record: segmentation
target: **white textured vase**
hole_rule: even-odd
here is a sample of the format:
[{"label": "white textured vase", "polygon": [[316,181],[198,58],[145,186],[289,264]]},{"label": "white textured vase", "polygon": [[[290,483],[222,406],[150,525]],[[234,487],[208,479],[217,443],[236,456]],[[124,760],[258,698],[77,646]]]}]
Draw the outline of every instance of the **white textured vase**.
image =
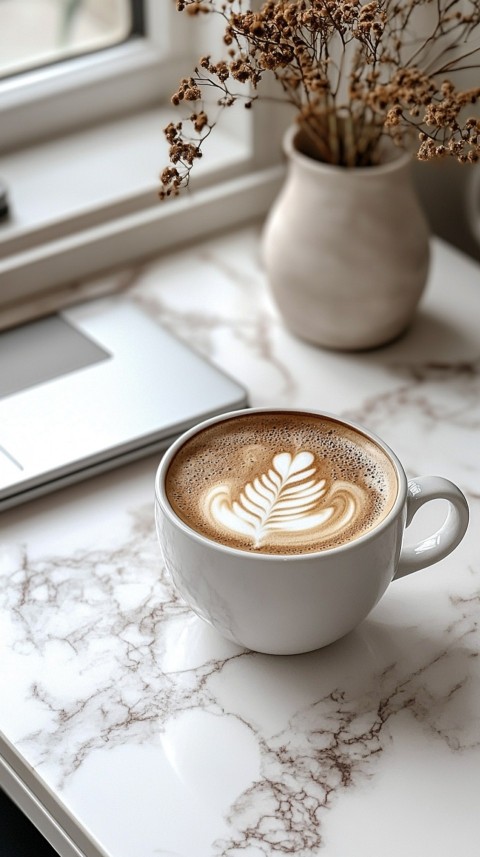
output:
[{"label": "white textured vase", "polygon": [[325,347],[348,350],[364,349],[381,345],[397,337],[409,324],[425,287],[429,261],[429,230],[415,193],[411,172],[411,156],[397,151],[390,153],[391,159],[377,166],[355,168],[337,167],[319,162],[298,150],[300,133],[294,128],[287,131],[284,146],[289,161],[288,174],[283,188],[268,217],[263,238],[263,254],[269,283],[276,302],[288,328],[299,337]]}]

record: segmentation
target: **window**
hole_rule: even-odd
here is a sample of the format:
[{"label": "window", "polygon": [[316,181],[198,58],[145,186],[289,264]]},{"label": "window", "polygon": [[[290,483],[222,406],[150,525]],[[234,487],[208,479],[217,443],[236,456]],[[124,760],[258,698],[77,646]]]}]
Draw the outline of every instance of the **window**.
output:
[{"label": "window", "polygon": [[[170,95],[202,54],[210,50],[212,33],[209,16],[188,17],[178,13],[172,0],[30,0],[33,5],[43,3],[72,8],[71,14],[100,7],[130,8],[130,30],[126,22],[109,27],[112,45],[78,54],[81,45],[73,40],[73,19],[68,21],[71,56],[0,78],[0,178],[8,188],[11,210],[10,220],[0,223],[0,309],[3,315],[20,301],[40,296],[49,309],[56,304],[52,294],[62,286],[114,265],[121,265],[166,248],[176,243],[266,212],[280,182],[279,170],[268,166],[279,157],[280,146],[275,142],[273,122],[265,112],[231,110],[208,141],[204,157],[195,170],[195,192],[163,205],[158,200],[158,174],[168,159],[162,128],[173,118]],[[18,7],[28,0],[0,0],[0,12],[11,3]],[[16,66],[28,63],[17,46]]]},{"label": "window", "polygon": [[[33,7],[43,2],[79,9],[80,2],[90,9],[97,5],[103,10],[111,4],[121,3],[130,11],[130,37],[102,49],[79,53],[64,59],[0,78],[0,153],[50,137],[114,117],[158,103],[172,91],[185,57],[191,52],[189,31],[171,0],[30,0]],[[28,0],[0,0],[0,13],[7,2],[18,8]],[[15,45],[20,45],[22,37],[20,27],[11,38]],[[117,16],[117,32],[121,26]],[[12,48],[19,54],[20,47]]]},{"label": "window", "polygon": [[0,5],[0,78],[26,71],[124,42],[134,33],[140,33],[143,3],[133,3],[129,0],[42,0],[4,0]]}]

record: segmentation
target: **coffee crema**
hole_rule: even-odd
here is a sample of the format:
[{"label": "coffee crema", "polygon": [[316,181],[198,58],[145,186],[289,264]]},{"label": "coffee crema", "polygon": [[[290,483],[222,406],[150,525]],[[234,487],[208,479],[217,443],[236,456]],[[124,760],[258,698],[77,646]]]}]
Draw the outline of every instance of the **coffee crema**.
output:
[{"label": "coffee crema", "polygon": [[312,414],[292,412],[246,413],[225,419],[195,434],[181,446],[169,466],[166,477],[167,498],[178,517],[191,528],[209,539],[239,550],[270,554],[302,554],[338,547],[355,539],[373,529],[388,515],[394,504],[398,488],[397,476],[393,463],[378,445],[364,434],[336,420]]}]

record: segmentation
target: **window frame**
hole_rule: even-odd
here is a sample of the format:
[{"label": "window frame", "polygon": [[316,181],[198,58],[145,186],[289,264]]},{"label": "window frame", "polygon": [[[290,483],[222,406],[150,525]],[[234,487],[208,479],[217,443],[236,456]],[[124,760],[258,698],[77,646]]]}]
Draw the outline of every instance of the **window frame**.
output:
[{"label": "window frame", "polygon": [[77,128],[149,106],[167,98],[192,52],[192,31],[170,2],[155,0],[144,0],[145,35],[135,35],[122,43],[10,76],[0,80],[0,153],[57,135],[72,132]]},{"label": "window frame", "polygon": [[[284,172],[280,142],[286,119],[265,101],[259,110],[228,109],[208,143],[211,148],[196,168],[191,189],[176,200],[158,202],[158,175],[168,158],[162,127],[177,115],[170,105],[170,95],[218,34],[207,15],[193,18],[178,13],[172,0],[145,0],[146,35],[109,49],[53,65],[0,83],[0,174],[10,192],[13,207],[10,221],[0,225],[0,328],[48,312],[79,299],[90,287],[82,280],[103,274],[114,267],[126,267],[178,245],[265,215],[280,188]],[[129,122],[129,136],[137,138],[122,161],[122,170],[132,170],[142,156],[138,143],[145,131],[145,116],[155,118],[155,131],[149,130],[148,144],[155,157],[147,188],[143,180],[126,195],[117,171],[100,206],[87,196],[97,168],[102,170],[102,178],[110,173],[112,146],[116,148],[123,122]],[[85,157],[85,133],[90,152],[99,150],[99,158],[85,180],[85,164],[80,181],[84,201],[71,200],[79,209],[72,209],[56,228],[49,220],[51,190],[62,180],[54,164],[74,167],[77,149],[80,163]],[[36,207],[45,194],[45,222],[29,225],[29,215]],[[107,277],[93,287],[94,294],[112,290],[120,279]],[[15,175],[23,177],[22,203],[15,199]],[[38,182],[30,182],[30,176],[42,176],[43,184],[39,194]]]}]

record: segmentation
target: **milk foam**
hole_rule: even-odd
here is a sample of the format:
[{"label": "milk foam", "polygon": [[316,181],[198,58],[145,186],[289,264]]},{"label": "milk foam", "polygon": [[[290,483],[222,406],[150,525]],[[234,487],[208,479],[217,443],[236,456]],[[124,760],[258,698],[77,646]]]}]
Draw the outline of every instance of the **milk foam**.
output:
[{"label": "milk foam", "polygon": [[239,549],[269,553],[303,553],[334,547],[352,540],[378,524],[390,511],[397,493],[396,473],[390,460],[376,444],[364,435],[334,420],[296,413],[246,414],[225,420],[194,436],[182,446],[168,469],[166,484],[167,495],[174,510],[189,526],[210,538]]}]

